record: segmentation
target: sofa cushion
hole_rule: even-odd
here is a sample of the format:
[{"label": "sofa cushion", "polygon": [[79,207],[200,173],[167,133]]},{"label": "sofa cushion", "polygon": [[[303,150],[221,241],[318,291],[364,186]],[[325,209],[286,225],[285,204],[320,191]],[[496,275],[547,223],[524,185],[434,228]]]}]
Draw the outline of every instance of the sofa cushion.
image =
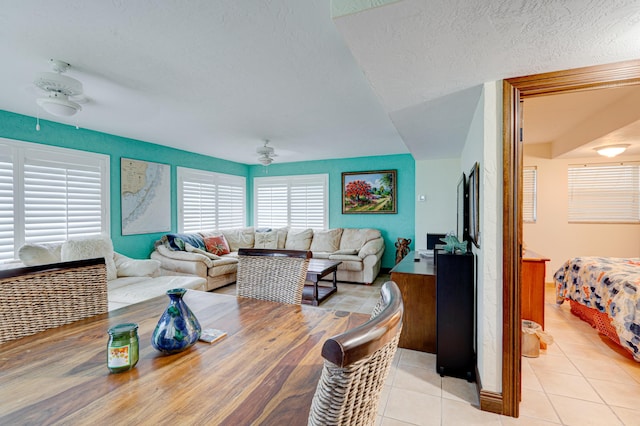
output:
[{"label": "sofa cushion", "polygon": [[107,238],[95,238],[93,239],[69,240],[62,244],[61,251],[61,259],[63,262],[70,261],[102,257],[105,259],[107,275],[107,280],[113,280],[117,278],[117,269],[115,265],[113,247],[111,240]]},{"label": "sofa cushion", "polygon": [[380,230],[367,228],[345,228],[343,231],[339,249],[341,250],[352,249],[360,250],[366,242],[381,237]]},{"label": "sofa cushion", "polygon": [[204,242],[206,249],[206,251],[217,256],[218,256],[230,253],[230,248],[224,235],[219,235],[217,236],[210,236],[204,237]]},{"label": "sofa cushion", "polygon": [[318,231],[314,232],[313,237],[310,248],[311,252],[334,252],[339,249],[340,241],[343,230],[342,228],[336,228],[323,231]]},{"label": "sofa cushion", "polygon": [[312,257],[315,259],[329,259],[329,257],[334,253],[328,252],[323,252],[313,251],[312,253]]},{"label": "sofa cushion", "polygon": [[240,248],[252,248],[254,245],[254,227],[247,227],[245,228],[232,229],[224,230],[219,231],[225,236],[231,252],[236,252]]},{"label": "sofa cushion", "polygon": [[197,234],[178,234],[170,233],[163,236],[162,239],[167,247],[173,250],[180,251],[185,251],[185,243],[189,243],[192,246],[201,249],[205,250],[205,244],[203,239],[201,235]]},{"label": "sofa cushion", "polygon": [[284,227],[286,228],[280,228],[276,229],[278,238],[277,243],[277,249],[284,249],[286,244],[286,240],[288,233],[289,228]]},{"label": "sofa cushion", "polygon": [[254,246],[255,248],[274,249],[278,248],[278,230],[270,230],[268,231],[255,231],[255,237]]},{"label": "sofa cushion", "polygon": [[307,229],[301,230],[291,229],[288,233],[285,245],[285,249],[292,250],[309,250],[310,248],[313,236],[313,229]]},{"label": "sofa cushion", "polygon": [[21,247],[18,252],[18,257],[25,266],[34,266],[44,264],[48,264],[61,262],[61,251],[62,243],[53,243],[49,244],[45,243],[46,244],[26,244]]}]

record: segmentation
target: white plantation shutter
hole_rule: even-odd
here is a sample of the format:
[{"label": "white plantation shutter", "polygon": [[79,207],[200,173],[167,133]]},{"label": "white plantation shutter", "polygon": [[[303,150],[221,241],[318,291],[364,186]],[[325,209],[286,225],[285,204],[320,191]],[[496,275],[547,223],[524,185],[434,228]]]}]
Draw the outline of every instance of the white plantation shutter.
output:
[{"label": "white plantation shutter", "polygon": [[278,228],[288,226],[294,228],[311,228],[317,230],[328,229],[328,198],[327,194],[328,180],[328,174],[308,175],[254,178],[254,210],[255,214],[254,223],[257,228],[264,227]]},{"label": "white plantation shutter", "polygon": [[109,156],[74,150],[6,140],[1,140],[0,148],[0,260],[16,259],[18,250],[24,243],[51,243],[62,242],[68,239],[110,234],[109,203]]},{"label": "white plantation shutter", "polygon": [[568,215],[569,222],[640,223],[640,163],[625,163],[618,164],[571,165],[568,169],[569,202]]},{"label": "white plantation shutter", "polygon": [[[278,178],[256,178],[254,182],[254,190],[255,194],[254,201],[255,218],[254,223],[257,228],[270,227],[279,228],[288,226],[288,205],[289,201],[288,192],[288,186],[286,179]],[[263,179],[269,179],[268,181]]]},{"label": "white plantation shutter", "polygon": [[523,172],[523,221],[526,222],[535,223],[537,218],[537,206],[536,202],[537,192],[537,171],[536,167],[524,167]]},{"label": "white plantation shutter", "polygon": [[242,177],[186,168],[177,167],[178,175],[179,228],[179,232],[190,232],[237,227],[243,227],[245,223],[246,178]]},{"label": "white plantation shutter", "polygon": [[6,145],[0,145],[0,262],[14,259],[14,230],[15,226],[14,219],[14,168],[13,166],[15,155],[12,148]]}]

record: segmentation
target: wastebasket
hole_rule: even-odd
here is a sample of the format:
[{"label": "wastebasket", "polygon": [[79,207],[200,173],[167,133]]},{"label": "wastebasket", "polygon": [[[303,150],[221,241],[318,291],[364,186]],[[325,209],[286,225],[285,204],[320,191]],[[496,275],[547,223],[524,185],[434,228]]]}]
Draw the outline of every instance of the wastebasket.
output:
[{"label": "wastebasket", "polygon": [[521,352],[522,356],[529,357],[538,357],[540,350],[540,338],[538,334],[543,331],[541,325],[533,321],[527,320],[522,320],[522,329]]}]

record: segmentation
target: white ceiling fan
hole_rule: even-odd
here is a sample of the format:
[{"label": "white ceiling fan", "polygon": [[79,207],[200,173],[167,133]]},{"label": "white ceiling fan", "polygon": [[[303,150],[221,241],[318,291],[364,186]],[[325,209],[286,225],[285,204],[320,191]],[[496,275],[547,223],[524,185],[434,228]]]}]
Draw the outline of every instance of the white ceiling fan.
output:
[{"label": "white ceiling fan", "polygon": [[267,166],[271,164],[276,156],[275,152],[273,147],[268,146],[270,140],[265,140],[264,146],[258,147],[256,151],[259,154],[258,161],[265,166]]},{"label": "white ceiling fan", "polygon": [[34,80],[34,85],[43,91],[46,97],[40,97],[36,100],[37,104],[47,112],[58,117],[68,117],[74,115],[83,109],[78,102],[82,101],[83,89],[82,83],[74,78],[62,74],[70,68],[70,64],[56,59],[50,59],[49,62],[53,72],[42,72],[37,74]]}]

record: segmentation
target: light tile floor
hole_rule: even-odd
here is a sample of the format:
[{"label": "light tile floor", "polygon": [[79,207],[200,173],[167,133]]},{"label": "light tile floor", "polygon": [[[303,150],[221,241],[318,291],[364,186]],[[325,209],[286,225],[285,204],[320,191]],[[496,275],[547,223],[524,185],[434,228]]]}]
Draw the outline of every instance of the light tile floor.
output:
[{"label": "light tile floor", "polygon": [[[536,358],[522,358],[522,400],[518,419],[480,411],[476,385],[465,380],[439,376],[435,370],[436,355],[399,348],[381,398],[378,421],[378,426],[435,425],[631,425],[640,425],[640,364],[627,357],[621,349],[569,312],[568,304],[557,306],[554,301],[553,287],[546,287],[545,330],[556,340]],[[370,313],[378,299],[380,286],[390,277],[381,274],[372,286],[338,283],[339,292],[321,304],[321,308]],[[215,291],[235,295],[235,286],[231,285]]]}]

